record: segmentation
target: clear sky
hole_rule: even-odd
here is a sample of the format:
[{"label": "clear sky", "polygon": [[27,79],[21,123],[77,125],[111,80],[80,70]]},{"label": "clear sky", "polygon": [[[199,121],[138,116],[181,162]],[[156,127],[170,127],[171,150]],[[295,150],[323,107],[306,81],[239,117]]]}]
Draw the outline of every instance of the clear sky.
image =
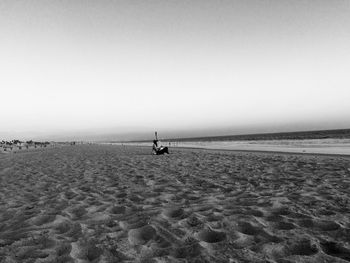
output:
[{"label": "clear sky", "polygon": [[286,0],[177,0],[121,1],[103,0],[95,1],[63,0],[37,1],[1,0],[0,8],[0,137],[66,135],[75,136],[113,134],[119,135],[127,133],[134,134],[156,130],[175,135],[177,131],[182,135],[191,134],[229,134],[268,131],[350,128],[350,1]]}]

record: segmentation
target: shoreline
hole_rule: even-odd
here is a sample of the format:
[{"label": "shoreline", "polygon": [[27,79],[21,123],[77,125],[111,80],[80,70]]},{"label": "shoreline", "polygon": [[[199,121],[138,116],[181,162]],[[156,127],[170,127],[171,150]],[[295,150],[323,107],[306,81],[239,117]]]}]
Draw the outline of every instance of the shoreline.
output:
[{"label": "shoreline", "polygon": [[[228,149],[218,149],[210,148],[190,147],[176,147],[176,149],[191,149],[198,150],[215,151],[215,152],[222,151],[227,152],[248,153],[252,153],[273,154],[289,155],[308,156],[318,156],[333,157],[337,157],[350,158],[350,154],[342,154],[322,153],[317,153],[297,152],[277,151],[257,150],[248,150]],[[143,146],[141,147],[145,147],[147,146]]]},{"label": "shoreline", "polygon": [[[190,146],[178,145],[180,146],[170,146],[172,145],[168,146],[170,150],[173,149],[194,149],[212,151],[238,152],[251,152],[255,153],[256,152],[276,154],[283,154],[306,155],[313,155],[328,156],[333,157],[331,156],[345,157],[350,158],[350,151],[349,153],[329,152],[316,152],[318,151],[310,152],[302,151],[301,149],[297,151],[287,150],[282,150],[280,151],[275,149],[271,150],[265,149],[235,149],[231,148],[209,147],[197,147],[192,145]],[[150,148],[151,150],[152,146],[151,143],[148,145],[132,143],[98,143],[96,144],[103,145],[119,146],[123,146],[132,147],[130,146],[139,147]]]}]

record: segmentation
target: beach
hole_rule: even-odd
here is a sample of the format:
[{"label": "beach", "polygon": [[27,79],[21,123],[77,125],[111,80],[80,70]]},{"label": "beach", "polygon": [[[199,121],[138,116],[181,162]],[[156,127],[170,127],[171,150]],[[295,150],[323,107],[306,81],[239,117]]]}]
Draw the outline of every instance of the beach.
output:
[{"label": "beach", "polygon": [[[350,139],[346,138],[307,139],[279,139],[257,140],[222,140],[214,139],[212,140],[205,138],[202,140],[169,141],[165,140],[161,142],[166,146],[185,148],[193,148],[217,150],[244,151],[251,151],[291,153],[301,153],[339,155],[350,155]],[[132,142],[122,143],[107,143],[105,144],[118,145],[129,145],[150,147],[150,142]]]},{"label": "beach", "polygon": [[279,263],[302,262],[350,262],[350,156],[246,151],[229,151],[170,147],[170,155],[156,156],[151,154],[151,147],[100,145],[86,145],[66,146],[0,155],[0,262],[192,262],[275,262]]}]

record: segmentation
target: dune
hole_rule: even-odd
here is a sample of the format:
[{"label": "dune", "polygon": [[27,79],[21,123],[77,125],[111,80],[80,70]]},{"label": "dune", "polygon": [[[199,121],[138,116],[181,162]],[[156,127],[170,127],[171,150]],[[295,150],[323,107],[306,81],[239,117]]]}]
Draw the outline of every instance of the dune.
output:
[{"label": "dune", "polygon": [[0,159],[0,262],[253,262],[350,262],[350,157],[342,156],[308,155],[259,152],[247,152],[193,149],[171,149],[171,155],[153,156],[146,147],[99,145],[78,145],[19,152],[15,154],[3,154]]}]

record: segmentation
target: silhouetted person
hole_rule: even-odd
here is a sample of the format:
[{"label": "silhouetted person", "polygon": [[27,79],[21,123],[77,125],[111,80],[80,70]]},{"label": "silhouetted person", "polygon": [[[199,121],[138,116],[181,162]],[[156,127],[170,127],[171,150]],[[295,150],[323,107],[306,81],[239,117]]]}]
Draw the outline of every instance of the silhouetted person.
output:
[{"label": "silhouetted person", "polygon": [[168,147],[158,146],[158,140],[153,140],[152,153],[156,155],[160,155],[165,153],[169,154]]}]

